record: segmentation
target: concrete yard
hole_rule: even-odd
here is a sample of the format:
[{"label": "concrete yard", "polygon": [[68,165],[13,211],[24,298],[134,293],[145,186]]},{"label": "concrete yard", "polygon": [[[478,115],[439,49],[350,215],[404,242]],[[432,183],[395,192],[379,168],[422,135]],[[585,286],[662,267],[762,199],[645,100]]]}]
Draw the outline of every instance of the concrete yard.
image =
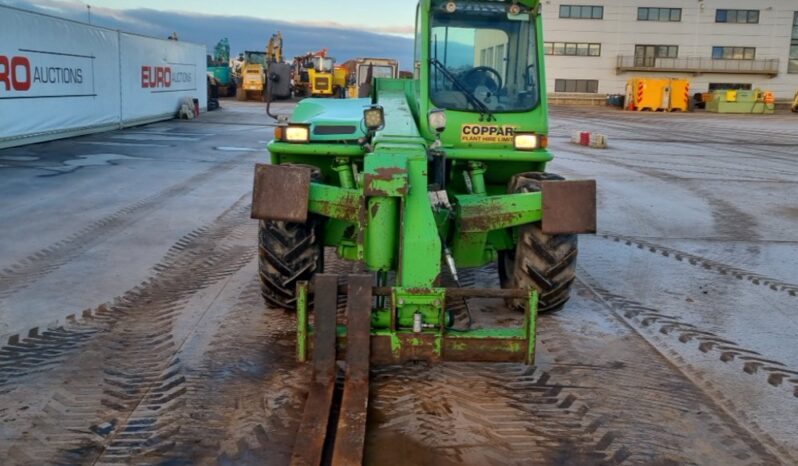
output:
[{"label": "concrete yard", "polygon": [[[366,452],[367,464],[758,465],[798,465],[798,115],[786,113],[769,116],[624,112],[602,108],[554,107],[551,112],[550,146],[556,157],[547,170],[571,179],[596,178],[599,191],[599,234],[580,237],[579,274],[572,299],[562,311],[539,318],[537,364],[418,364],[373,368]],[[192,121],[173,121],[0,151],[0,461],[0,465],[61,464],[287,464],[307,393],[308,369],[294,362],[294,316],[262,304],[257,273],[257,223],[249,218],[253,164],[269,160],[265,146],[274,130],[262,104],[222,101],[223,108]],[[606,134],[610,147],[602,150],[570,144],[574,129]],[[478,286],[499,286],[494,266],[463,272],[465,282]],[[477,319],[488,318],[504,305],[500,300],[473,300],[467,305]],[[353,268],[328,253],[325,267],[342,273]],[[281,103],[276,112],[288,113],[291,104]]]}]

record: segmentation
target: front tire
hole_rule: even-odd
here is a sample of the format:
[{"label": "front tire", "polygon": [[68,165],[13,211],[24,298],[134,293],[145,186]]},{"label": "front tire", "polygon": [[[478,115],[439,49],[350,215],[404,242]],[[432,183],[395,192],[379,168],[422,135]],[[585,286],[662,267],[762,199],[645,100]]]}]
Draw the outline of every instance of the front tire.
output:
[{"label": "front tire", "polygon": [[[297,223],[269,220],[259,222],[259,276],[261,284],[261,292],[266,304],[292,310],[296,310],[296,287],[298,281],[309,281],[314,274],[322,271],[324,251],[323,236],[323,218],[309,213],[306,223]],[[322,178],[319,168],[308,166],[311,170],[311,179],[316,182]]]},{"label": "front tire", "polygon": [[[570,298],[570,289],[576,275],[577,234],[563,234],[549,235],[542,232],[541,221],[520,226],[518,232],[518,242],[515,251],[500,251],[498,265],[499,275],[502,288],[515,288],[536,289],[539,294],[538,311],[542,313],[560,310]],[[510,193],[540,192],[542,181],[563,180],[559,175],[539,172],[529,172],[516,175],[511,179],[508,189]],[[508,303],[517,308],[523,308],[524,304],[523,300],[512,300]]]}]

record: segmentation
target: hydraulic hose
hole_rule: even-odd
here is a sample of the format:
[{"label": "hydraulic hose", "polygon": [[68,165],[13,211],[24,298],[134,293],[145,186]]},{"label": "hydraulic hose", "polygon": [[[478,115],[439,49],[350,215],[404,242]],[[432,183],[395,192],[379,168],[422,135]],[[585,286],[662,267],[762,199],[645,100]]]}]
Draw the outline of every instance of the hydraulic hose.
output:
[{"label": "hydraulic hose", "polygon": [[271,73],[267,73],[266,85],[268,85],[266,89],[266,112],[268,116],[275,120],[278,120],[278,116],[271,113],[270,105],[272,101],[273,95],[273,84],[279,80],[279,76]]}]

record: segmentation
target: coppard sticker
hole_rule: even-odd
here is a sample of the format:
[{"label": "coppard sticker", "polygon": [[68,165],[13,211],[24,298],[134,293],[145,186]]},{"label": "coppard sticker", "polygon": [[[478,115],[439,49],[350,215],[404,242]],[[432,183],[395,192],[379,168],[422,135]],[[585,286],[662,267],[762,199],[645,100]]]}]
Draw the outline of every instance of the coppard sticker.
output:
[{"label": "coppard sticker", "polygon": [[461,142],[468,143],[512,143],[515,130],[515,126],[507,125],[473,124],[463,124],[461,128]]}]

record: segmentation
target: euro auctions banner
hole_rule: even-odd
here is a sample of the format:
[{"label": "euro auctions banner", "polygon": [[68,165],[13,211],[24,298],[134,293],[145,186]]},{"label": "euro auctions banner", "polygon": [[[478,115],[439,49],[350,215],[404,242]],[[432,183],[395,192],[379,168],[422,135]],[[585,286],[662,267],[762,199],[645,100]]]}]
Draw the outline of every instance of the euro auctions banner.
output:
[{"label": "euro auctions banner", "polygon": [[0,132],[0,147],[4,147],[109,129],[150,121],[170,118],[176,115],[181,100],[185,97],[200,99],[200,105],[204,108],[207,92],[205,46],[134,35],[12,8],[0,5]]},{"label": "euro auctions banner", "polygon": [[118,64],[118,32],[4,7],[0,7],[0,79],[0,140],[115,126],[120,119]]},{"label": "euro auctions banner", "polygon": [[120,33],[120,46],[122,61],[122,118],[124,125],[157,118],[161,115],[174,114],[183,98],[200,99],[201,106],[206,106],[204,101],[207,94],[206,67],[206,51],[204,46],[182,42],[168,41],[124,33]]},{"label": "euro auctions banner", "polygon": [[18,49],[19,55],[9,56],[0,54],[0,81],[4,86],[6,92],[3,99],[95,97],[93,66],[94,56],[84,55],[68,54],[61,52],[26,49]]}]

